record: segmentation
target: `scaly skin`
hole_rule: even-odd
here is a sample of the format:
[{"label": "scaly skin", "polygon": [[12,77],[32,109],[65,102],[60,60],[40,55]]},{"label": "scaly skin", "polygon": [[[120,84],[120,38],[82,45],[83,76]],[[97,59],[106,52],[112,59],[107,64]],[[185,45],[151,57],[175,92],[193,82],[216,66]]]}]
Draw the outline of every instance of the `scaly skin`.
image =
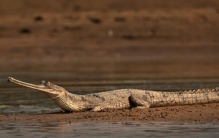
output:
[{"label": "scaly skin", "polygon": [[61,108],[65,111],[68,112],[85,111],[90,110],[95,111],[99,111],[107,109],[122,109],[135,107],[144,108],[167,106],[181,105],[206,103],[219,102],[219,88],[211,89],[194,90],[179,92],[164,92],[144,90],[132,89],[125,89],[103,92],[84,95],[78,95],[70,93],[63,88],[59,86],[53,84],[49,82],[42,81],[40,85],[36,85],[17,80],[9,76],[8,81],[27,87],[38,90],[44,93],[48,96]]}]

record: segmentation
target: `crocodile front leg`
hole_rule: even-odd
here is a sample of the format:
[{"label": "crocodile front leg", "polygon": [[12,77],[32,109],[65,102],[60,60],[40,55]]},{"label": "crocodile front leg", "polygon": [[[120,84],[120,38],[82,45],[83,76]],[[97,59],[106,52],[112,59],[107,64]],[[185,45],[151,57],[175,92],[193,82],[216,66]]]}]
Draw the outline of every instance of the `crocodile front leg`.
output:
[{"label": "crocodile front leg", "polygon": [[129,102],[127,102],[129,101],[125,102],[119,101],[121,102],[111,103],[103,103],[99,105],[95,106],[90,110],[93,111],[102,111],[110,109],[126,109],[131,108],[131,106]]}]

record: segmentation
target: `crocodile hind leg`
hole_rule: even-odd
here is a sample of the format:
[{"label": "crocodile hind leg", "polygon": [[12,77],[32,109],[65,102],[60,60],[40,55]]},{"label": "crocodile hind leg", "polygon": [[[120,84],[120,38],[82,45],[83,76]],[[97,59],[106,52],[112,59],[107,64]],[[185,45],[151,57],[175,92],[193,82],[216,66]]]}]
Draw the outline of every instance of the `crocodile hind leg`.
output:
[{"label": "crocodile hind leg", "polygon": [[137,95],[133,94],[129,97],[130,102],[135,106],[133,107],[140,108],[150,108],[150,104],[147,102],[147,98],[146,95],[140,96],[136,94]]}]

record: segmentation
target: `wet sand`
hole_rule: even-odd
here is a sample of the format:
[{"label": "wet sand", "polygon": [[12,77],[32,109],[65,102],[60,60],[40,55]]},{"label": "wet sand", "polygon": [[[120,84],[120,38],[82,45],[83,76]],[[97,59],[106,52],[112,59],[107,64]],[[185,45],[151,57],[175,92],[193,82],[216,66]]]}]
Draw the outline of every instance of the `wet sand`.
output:
[{"label": "wet sand", "polygon": [[[63,1],[46,1],[29,2],[22,0],[20,2],[0,1],[0,15],[1,19],[0,26],[0,56],[1,72],[59,72],[92,73],[97,75],[108,74],[121,77],[123,73],[130,74],[127,78],[131,80],[162,77],[185,78],[193,77],[202,78],[210,76],[219,76],[218,72],[219,68],[219,38],[218,40],[219,32],[219,2],[216,0],[187,1],[189,0],[166,1],[158,0],[159,1],[141,0],[137,3],[123,0],[99,1],[89,1],[83,0],[75,2]],[[131,109],[100,112],[86,112],[65,114],[63,113],[52,113],[32,115],[10,115],[0,114],[0,122],[28,122],[32,123],[58,121],[72,122],[79,121],[165,121],[188,122],[206,122],[218,121],[219,104],[205,104],[203,105],[195,105],[164,107],[140,110],[141,109]]]},{"label": "wet sand", "polygon": [[195,105],[175,106],[164,107],[145,109],[131,109],[115,110],[96,112],[86,111],[88,112],[80,112],[68,113],[58,112],[54,113],[36,114],[32,114],[26,115],[22,114],[12,115],[6,114],[8,115],[0,114],[0,122],[6,122],[31,123],[35,123],[58,122],[64,122],[68,123],[79,122],[102,121],[106,122],[111,121],[109,122],[124,121],[152,121],[165,122],[167,121],[179,123],[192,123],[215,122],[219,122],[219,103],[212,103],[210,104]]}]

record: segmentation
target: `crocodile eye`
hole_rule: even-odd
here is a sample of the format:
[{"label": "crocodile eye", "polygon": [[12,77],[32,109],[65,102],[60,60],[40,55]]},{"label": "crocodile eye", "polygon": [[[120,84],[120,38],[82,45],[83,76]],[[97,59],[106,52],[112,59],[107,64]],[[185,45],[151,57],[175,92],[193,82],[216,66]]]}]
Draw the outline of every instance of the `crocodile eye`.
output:
[{"label": "crocodile eye", "polygon": [[45,81],[43,79],[40,84],[43,85],[45,85]]},{"label": "crocodile eye", "polygon": [[48,81],[47,83],[46,81],[46,85],[49,86],[52,84]]}]

